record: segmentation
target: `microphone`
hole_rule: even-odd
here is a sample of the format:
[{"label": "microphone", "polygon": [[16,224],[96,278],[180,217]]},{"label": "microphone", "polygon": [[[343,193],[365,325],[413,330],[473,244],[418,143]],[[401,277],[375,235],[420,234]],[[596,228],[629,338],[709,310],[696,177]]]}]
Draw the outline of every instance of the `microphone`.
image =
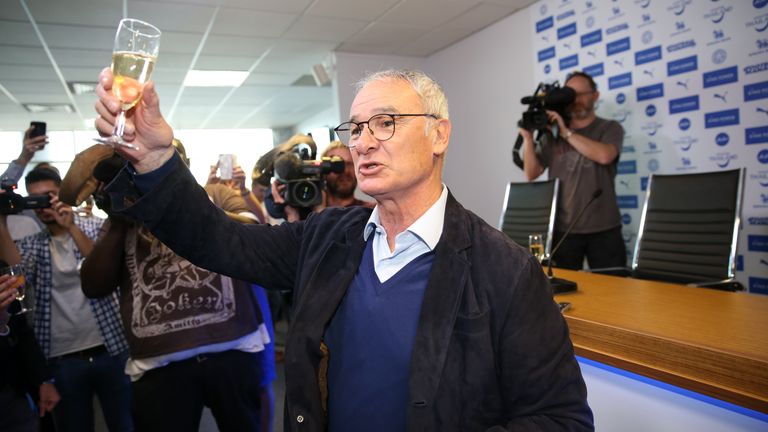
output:
[{"label": "microphone", "polygon": [[550,254],[547,267],[547,275],[554,294],[576,291],[577,289],[577,283],[563,279],[554,277],[552,270],[552,258],[576,224],[580,219],[588,207],[602,195],[603,191],[602,189],[598,189],[593,192],[591,199],[588,202],[580,211],[568,227]]}]

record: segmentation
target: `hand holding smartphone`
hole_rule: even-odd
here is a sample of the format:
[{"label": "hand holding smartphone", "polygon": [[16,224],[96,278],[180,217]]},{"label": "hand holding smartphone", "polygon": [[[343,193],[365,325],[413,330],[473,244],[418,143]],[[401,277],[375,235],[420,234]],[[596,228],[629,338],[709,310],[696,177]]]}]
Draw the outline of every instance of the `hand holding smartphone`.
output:
[{"label": "hand holding smartphone", "polygon": [[231,180],[233,177],[233,171],[235,163],[235,155],[231,154],[219,154],[219,163],[218,165],[220,174],[219,177],[222,180]]},{"label": "hand holding smartphone", "polygon": [[46,135],[47,131],[47,126],[45,122],[36,121],[32,121],[29,126],[33,128],[29,134],[29,138],[34,138],[40,136]]}]

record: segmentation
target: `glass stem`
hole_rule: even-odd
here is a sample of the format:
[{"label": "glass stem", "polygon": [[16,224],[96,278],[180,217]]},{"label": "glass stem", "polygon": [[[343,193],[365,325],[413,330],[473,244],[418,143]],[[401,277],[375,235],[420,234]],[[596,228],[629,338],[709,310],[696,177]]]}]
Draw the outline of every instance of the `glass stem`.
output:
[{"label": "glass stem", "polygon": [[121,109],[116,119],[115,128],[114,126],[113,135],[122,138],[124,132],[126,120],[126,115],[125,110]]}]

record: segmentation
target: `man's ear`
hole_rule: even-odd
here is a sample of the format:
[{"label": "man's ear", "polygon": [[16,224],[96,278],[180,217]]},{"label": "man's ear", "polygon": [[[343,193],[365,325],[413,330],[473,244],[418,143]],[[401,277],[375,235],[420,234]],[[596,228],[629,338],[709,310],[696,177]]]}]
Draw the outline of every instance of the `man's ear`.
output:
[{"label": "man's ear", "polygon": [[435,136],[432,146],[433,146],[433,154],[436,156],[441,156],[446,152],[449,143],[452,125],[449,119],[441,119],[443,118],[434,120],[435,124],[433,128]]}]

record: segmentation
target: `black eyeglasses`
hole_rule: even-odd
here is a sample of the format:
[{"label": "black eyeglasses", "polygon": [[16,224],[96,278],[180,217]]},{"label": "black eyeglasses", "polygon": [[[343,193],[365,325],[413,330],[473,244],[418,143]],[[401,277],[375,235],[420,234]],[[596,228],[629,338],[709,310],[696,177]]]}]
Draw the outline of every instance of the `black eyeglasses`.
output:
[{"label": "black eyeglasses", "polygon": [[389,140],[395,134],[396,117],[430,117],[437,120],[439,117],[433,114],[378,114],[371,117],[368,121],[360,122],[346,122],[339,125],[334,130],[342,143],[350,148],[355,146],[357,141],[361,136],[363,132],[363,125],[367,125],[368,129],[375,139],[382,141]]}]

